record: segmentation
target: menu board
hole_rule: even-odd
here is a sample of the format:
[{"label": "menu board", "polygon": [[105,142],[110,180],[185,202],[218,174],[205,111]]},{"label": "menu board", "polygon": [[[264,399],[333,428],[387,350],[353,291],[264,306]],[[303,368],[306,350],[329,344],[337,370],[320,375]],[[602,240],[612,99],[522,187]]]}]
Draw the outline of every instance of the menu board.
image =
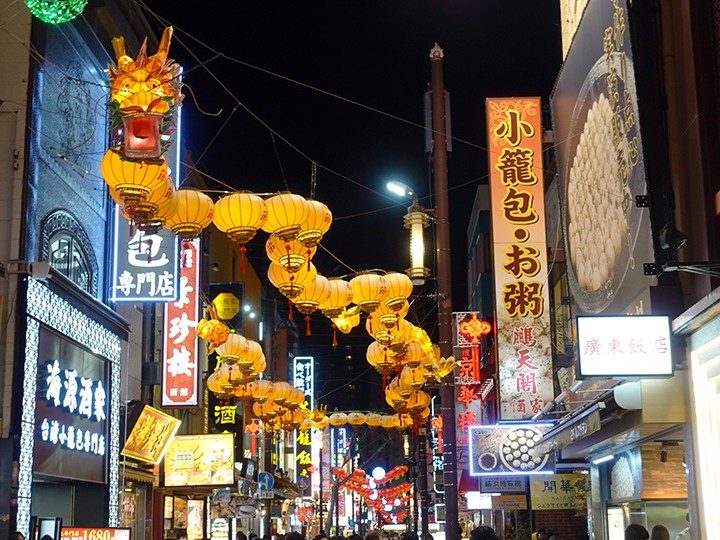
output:
[{"label": "menu board", "polygon": [[471,476],[534,474],[549,474],[553,472],[554,461],[549,454],[544,454],[535,450],[537,443],[552,425],[548,424],[514,424],[504,425],[470,426],[470,472]]},{"label": "menu board", "polygon": [[231,485],[234,481],[234,442],[232,433],[177,436],[171,442],[164,459],[164,486],[172,486]]},{"label": "menu board", "polygon": [[131,540],[131,530],[128,528],[96,528],[74,527],[63,527],[61,530],[61,540]]}]

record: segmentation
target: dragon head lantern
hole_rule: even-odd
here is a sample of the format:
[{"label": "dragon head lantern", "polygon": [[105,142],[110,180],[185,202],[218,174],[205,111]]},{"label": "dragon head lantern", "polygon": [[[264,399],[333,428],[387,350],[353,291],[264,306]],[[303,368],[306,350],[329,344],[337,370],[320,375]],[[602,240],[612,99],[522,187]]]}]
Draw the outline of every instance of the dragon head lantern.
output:
[{"label": "dragon head lantern", "polygon": [[167,27],[164,31],[156,54],[147,56],[147,38],[143,43],[135,60],[127,54],[123,37],[114,38],[112,42],[116,57],[117,67],[109,66],[111,87],[108,106],[112,115],[112,128],[115,138],[122,142],[122,151],[128,159],[159,159],[166,149],[169,141],[163,141],[163,135],[168,135],[174,131],[173,113],[181,101],[180,66],[167,58],[173,31],[173,27]]}]

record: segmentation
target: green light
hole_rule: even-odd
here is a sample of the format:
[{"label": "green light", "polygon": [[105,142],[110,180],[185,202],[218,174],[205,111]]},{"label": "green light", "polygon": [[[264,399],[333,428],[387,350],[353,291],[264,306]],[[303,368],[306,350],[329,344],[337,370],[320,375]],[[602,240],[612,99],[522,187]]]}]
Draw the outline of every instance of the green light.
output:
[{"label": "green light", "polygon": [[25,0],[26,5],[34,16],[47,23],[54,24],[58,24],[67,22],[78,16],[83,10],[87,3],[87,0]]}]

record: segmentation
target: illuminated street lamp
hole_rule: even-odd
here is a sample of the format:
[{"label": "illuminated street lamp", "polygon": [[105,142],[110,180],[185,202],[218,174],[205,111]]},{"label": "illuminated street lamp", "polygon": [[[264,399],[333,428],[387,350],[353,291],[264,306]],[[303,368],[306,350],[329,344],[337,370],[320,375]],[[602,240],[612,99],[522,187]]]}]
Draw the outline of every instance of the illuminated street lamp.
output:
[{"label": "illuminated street lamp", "polygon": [[390,181],[387,185],[388,190],[402,197],[407,197],[412,199],[412,205],[408,208],[408,212],[404,217],[404,227],[410,230],[410,267],[404,271],[412,280],[413,285],[417,286],[421,286],[425,283],[425,279],[430,276],[430,270],[424,264],[425,247],[424,242],[424,229],[428,227],[430,223],[430,217],[426,210],[420,205],[416,194],[412,188],[401,182],[397,181]]}]

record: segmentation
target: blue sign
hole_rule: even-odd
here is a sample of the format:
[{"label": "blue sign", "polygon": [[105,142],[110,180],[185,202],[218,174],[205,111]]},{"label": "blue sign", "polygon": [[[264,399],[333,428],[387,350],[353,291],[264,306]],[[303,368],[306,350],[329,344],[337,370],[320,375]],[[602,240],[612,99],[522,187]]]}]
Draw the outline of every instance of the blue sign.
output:
[{"label": "blue sign", "polygon": [[272,474],[268,472],[258,472],[258,483],[262,491],[269,491],[273,488],[274,484],[274,478]]}]

